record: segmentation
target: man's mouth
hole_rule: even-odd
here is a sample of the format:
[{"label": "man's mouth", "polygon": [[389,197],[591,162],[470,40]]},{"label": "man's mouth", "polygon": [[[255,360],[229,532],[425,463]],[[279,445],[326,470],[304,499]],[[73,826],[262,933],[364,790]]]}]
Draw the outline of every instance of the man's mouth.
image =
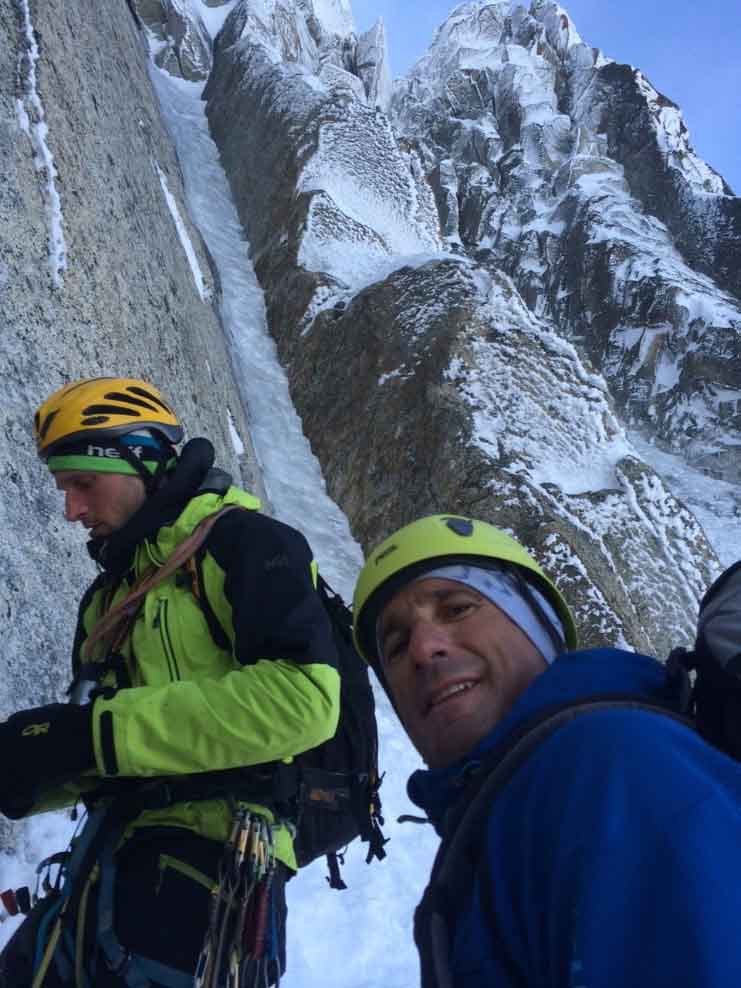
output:
[{"label": "man's mouth", "polygon": [[444,687],[435,692],[427,701],[426,705],[425,714],[456,696],[473,688],[478,684],[478,680],[472,679],[458,682]]}]

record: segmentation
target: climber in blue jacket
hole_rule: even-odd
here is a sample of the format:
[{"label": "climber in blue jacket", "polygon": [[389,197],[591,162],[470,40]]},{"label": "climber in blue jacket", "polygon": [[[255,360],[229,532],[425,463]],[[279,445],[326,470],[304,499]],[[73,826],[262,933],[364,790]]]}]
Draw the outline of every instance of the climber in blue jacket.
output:
[{"label": "climber in blue jacket", "polygon": [[[575,625],[564,599],[530,555],[508,535],[483,522],[455,516],[436,516],[419,520],[393,534],[372,553],[360,576],[354,600],[356,643],[378,675],[405,728],[429,768],[412,774],[408,792],[444,838],[432,878],[414,921],[422,967],[422,985],[474,988],[737,988],[741,983],[741,765],[712,747],[679,718],[662,711],[670,699],[664,667],[653,658],[613,648],[577,651]],[[548,711],[569,707],[556,728],[543,733]],[[575,716],[575,705],[587,700],[600,700]]]}]

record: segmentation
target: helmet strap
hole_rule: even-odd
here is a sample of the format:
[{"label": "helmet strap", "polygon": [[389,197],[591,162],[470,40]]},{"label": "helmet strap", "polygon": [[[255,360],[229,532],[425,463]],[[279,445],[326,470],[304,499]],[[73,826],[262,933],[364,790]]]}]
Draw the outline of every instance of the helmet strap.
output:
[{"label": "helmet strap", "polygon": [[164,459],[159,461],[155,472],[151,473],[144,464],[132,451],[125,443],[115,440],[112,445],[119,451],[122,458],[133,468],[143,481],[146,489],[147,496],[151,496],[159,488],[159,479],[166,465]]}]

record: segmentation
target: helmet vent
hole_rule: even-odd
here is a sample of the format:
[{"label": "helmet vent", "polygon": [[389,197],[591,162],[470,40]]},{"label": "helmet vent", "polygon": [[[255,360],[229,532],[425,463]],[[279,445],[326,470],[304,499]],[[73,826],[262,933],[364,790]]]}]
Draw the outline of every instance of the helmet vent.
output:
[{"label": "helmet vent", "polygon": [[447,527],[456,534],[463,537],[469,537],[473,535],[474,531],[473,522],[469,519],[457,517],[446,517],[444,520]]},{"label": "helmet vent", "polygon": [[[160,407],[170,414],[174,414],[167,404],[159,398],[142,388],[135,386],[131,386],[126,390],[143,398],[155,405]],[[127,400],[134,400],[130,398]]]},{"label": "helmet vent", "polygon": [[376,557],[375,562],[377,566],[392,553],[397,550],[398,546],[395,544],[388,546],[388,547]]},{"label": "helmet vent", "polygon": [[52,423],[54,419],[58,414],[58,410],[54,410],[45,419],[38,431],[40,439],[44,439],[47,434]]},{"label": "helmet vent", "polygon": [[99,415],[83,419],[82,424],[86,426],[92,426],[104,423],[108,421],[109,416],[105,415]]},{"label": "helmet vent", "polygon": [[[137,418],[141,417],[141,413],[134,408],[122,408],[116,405],[96,404],[88,406],[82,410],[82,415],[87,416],[91,416],[129,415]],[[91,424],[84,421],[83,424]]]},{"label": "helmet vent", "polygon": [[153,403],[148,402],[132,396],[128,394],[119,392],[108,392],[102,397],[106,400],[121,402],[128,406],[140,407],[152,412],[157,412],[157,406]]}]

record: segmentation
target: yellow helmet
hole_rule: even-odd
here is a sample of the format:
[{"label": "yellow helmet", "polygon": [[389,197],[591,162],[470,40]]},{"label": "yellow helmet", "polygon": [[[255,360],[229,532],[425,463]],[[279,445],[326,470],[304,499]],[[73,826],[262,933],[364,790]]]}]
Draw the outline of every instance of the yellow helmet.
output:
[{"label": "yellow helmet", "polygon": [[437,515],[423,518],[405,526],[390,536],[371,553],[360,573],[353,600],[354,635],[357,648],[370,664],[377,668],[376,622],[383,608],[399,589],[417,576],[439,565],[464,563],[486,567],[498,563],[508,564],[517,569],[544,594],[556,611],[563,625],[567,646],[573,650],[577,645],[577,634],[573,617],[563,597],[527,550],[505,532],[485,522],[455,515]]},{"label": "yellow helmet", "polygon": [[104,377],[78,381],[67,385],[57,391],[40,406],[34,417],[34,432],[38,453],[46,461],[67,444],[79,441],[113,439],[131,432],[147,429],[160,433],[172,444],[178,444],[183,437],[183,429],[174,413],[158,390],[150,384],[140,379]]}]

